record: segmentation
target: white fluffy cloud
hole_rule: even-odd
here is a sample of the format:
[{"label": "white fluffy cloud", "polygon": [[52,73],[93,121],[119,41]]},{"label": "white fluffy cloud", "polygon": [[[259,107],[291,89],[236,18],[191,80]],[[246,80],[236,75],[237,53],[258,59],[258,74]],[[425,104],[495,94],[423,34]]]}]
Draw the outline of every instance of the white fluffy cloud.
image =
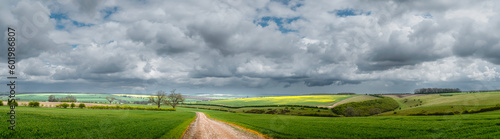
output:
[{"label": "white fluffy cloud", "polygon": [[[499,2],[493,1],[358,1],[354,0],[338,1],[267,0],[249,1],[192,1],[188,0],[170,1],[97,1],[69,1],[65,0],[41,2],[25,1],[1,1],[0,26],[17,28],[19,33],[18,58],[18,74],[27,85],[23,91],[147,92],[152,90],[178,88],[190,93],[205,92],[240,93],[297,93],[354,91],[359,93],[384,92],[409,92],[418,87],[457,87],[464,90],[485,89],[499,89],[498,82],[500,65],[500,37]],[[7,71],[6,63],[0,63],[0,70]],[[6,52],[0,55],[6,58]],[[5,32],[1,37],[6,39]]]}]

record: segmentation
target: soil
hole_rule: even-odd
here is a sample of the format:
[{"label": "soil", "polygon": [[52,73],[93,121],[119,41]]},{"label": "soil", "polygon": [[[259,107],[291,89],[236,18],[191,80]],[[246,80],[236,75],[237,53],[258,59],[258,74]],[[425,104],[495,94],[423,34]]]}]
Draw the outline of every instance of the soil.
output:
[{"label": "soil", "polygon": [[250,132],[244,129],[226,124],[226,123],[214,120],[207,117],[204,113],[200,112],[196,112],[196,119],[190,126],[186,133],[184,134],[183,139],[263,139],[264,137],[258,135]]}]

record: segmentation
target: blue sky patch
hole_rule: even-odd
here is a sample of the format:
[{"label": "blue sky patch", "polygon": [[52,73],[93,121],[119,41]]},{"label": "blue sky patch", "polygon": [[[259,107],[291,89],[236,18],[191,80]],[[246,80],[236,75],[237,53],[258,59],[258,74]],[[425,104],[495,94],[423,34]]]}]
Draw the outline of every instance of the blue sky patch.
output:
[{"label": "blue sky patch", "polygon": [[68,19],[67,15],[66,14],[58,13],[51,13],[50,18],[57,20]]},{"label": "blue sky patch", "polygon": [[[290,6],[290,1],[292,0],[271,0],[271,1],[280,3],[287,6]],[[296,11],[296,9],[304,5],[301,3],[302,1],[294,5],[291,5],[291,10]]]},{"label": "blue sky patch", "polygon": [[365,12],[363,10],[359,10],[349,9],[350,8],[346,9],[330,11],[329,13],[336,14],[336,16],[341,17],[353,16],[364,15],[370,15],[371,13],[371,11]]},{"label": "blue sky patch", "polygon": [[284,24],[290,24],[290,23],[299,19],[301,18],[299,17],[287,18],[275,17],[265,16],[267,17],[262,17],[260,21],[255,21],[253,22],[263,27],[265,27],[269,25],[269,22],[275,22],[279,28],[279,29],[282,33],[295,32],[297,31],[295,30],[289,29],[284,27]]},{"label": "blue sky patch", "polygon": [[434,17],[429,13],[425,13],[427,14],[425,14],[421,16],[428,19],[432,19]]},{"label": "blue sky patch", "polygon": [[76,44],[71,45],[73,48],[75,48],[79,45]]},{"label": "blue sky patch", "polygon": [[108,19],[110,15],[111,15],[117,12],[118,8],[119,7],[114,6],[116,7],[110,7],[105,9],[100,12],[103,12],[104,13],[104,17],[102,18],[107,19]]},{"label": "blue sky patch", "polygon": [[270,1],[282,3],[284,5],[288,5],[291,0],[272,0]]},{"label": "blue sky patch", "polygon": [[62,30],[66,28],[66,24],[63,23],[62,20],[69,20],[74,26],[79,27],[89,27],[95,25],[93,24],[86,24],[82,22],[77,22],[79,21],[72,20],[69,18],[68,18],[67,14],[59,13],[51,13],[51,15],[49,17],[56,20],[56,24],[55,28],[58,30]]}]

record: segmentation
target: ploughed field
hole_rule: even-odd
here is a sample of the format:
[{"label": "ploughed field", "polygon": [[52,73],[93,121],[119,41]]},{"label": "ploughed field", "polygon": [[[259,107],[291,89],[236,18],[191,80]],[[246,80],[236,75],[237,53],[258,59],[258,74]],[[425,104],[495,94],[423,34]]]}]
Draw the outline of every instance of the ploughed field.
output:
[{"label": "ploughed field", "polygon": [[69,108],[68,109],[58,108],[26,107],[16,107],[16,131],[13,132],[7,129],[8,124],[7,121],[9,117],[6,113],[10,110],[8,106],[0,106],[0,111],[5,114],[0,114],[0,121],[4,127],[0,127],[0,138],[90,138],[180,138],[184,131],[195,117],[195,113],[186,111],[156,111],[134,110],[105,110]]}]

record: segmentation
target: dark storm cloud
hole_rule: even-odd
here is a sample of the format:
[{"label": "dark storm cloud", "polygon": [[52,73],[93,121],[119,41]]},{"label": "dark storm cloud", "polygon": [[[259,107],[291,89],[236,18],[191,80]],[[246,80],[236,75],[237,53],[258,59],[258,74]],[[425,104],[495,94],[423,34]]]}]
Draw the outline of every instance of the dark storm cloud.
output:
[{"label": "dark storm cloud", "polygon": [[311,79],[306,79],[304,82],[305,85],[309,87],[320,86],[325,86],[334,84],[338,85],[351,84],[358,84],[362,82],[358,81],[350,81],[343,79]]},{"label": "dark storm cloud", "polygon": [[[500,29],[497,24],[493,25],[488,25],[484,27],[479,27],[472,22],[474,21],[469,20],[465,20],[461,26],[463,27],[458,31],[456,36],[457,38],[455,43],[453,47],[453,53],[458,56],[463,57],[476,57],[484,59],[500,66],[500,34],[490,30],[496,30]],[[496,23],[500,23],[498,19],[490,21]]]}]

